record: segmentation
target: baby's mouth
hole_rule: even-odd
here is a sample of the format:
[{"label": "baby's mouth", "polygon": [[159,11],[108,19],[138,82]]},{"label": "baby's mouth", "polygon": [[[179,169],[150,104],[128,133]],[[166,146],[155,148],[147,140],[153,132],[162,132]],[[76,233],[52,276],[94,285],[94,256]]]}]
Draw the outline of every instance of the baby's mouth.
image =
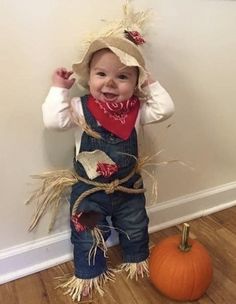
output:
[{"label": "baby's mouth", "polygon": [[117,99],[118,95],[117,94],[109,93],[103,93],[103,95],[107,102],[108,101],[115,101]]}]

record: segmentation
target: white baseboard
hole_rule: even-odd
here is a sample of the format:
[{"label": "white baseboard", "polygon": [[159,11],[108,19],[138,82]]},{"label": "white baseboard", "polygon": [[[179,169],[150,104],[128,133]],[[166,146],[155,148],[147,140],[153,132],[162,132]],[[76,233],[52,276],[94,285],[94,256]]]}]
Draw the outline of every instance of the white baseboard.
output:
[{"label": "white baseboard", "polygon": [[0,284],[14,280],[51,267],[62,263],[72,259],[72,247],[70,243],[70,235],[68,231],[62,233],[56,234],[40,239],[9,248],[5,250],[0,250]]},{"label": "white baseboard", "polygon": [[[57,265],[72,259],[72,247],[70,243],[70,231],[65,232],[49,236],[35,241],[22,244],[9,248],[0,251],[0,284],[8,282]],[[149,232],[153,232],[200,217],[231,207],[236,205],[236,182],[234,182],[188,195],[164,202],[148,208],[148,214],[150,219]],[[112,237],[108,242],[108,246],[116,244],[118,240],[117,236],[114,232]]]},{"label": "white baseboard", "polygon": [[149,228],[150,233],[170,227],[187,221],[214,213],[234,206],[236,205],[236,182],[223,185],[194,193],[176,198],[156,205],[152,207],[148,208],[148,213],[150,221]]}]

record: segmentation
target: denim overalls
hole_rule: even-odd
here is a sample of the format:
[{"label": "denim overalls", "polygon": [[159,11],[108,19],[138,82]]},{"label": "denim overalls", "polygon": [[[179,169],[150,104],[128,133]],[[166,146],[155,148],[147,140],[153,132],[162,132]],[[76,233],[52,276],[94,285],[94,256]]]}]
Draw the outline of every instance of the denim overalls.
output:
[{"label": "denim overalls", "polygon": [[[111,194],[107,194],[103,191],[99,191],[86,197],[79,205],[77,212],[82,212],[95,211],[102,214],[102,219],[97,223],[97,227],[102,230],[105,241],[110,235],[110,229],[106,226],[109,226],[106,217],[110,215],[113,226],[118,229],[120,245],[122,249],[123,259],[123,263],[137,263],[146,260],[149,254],[148,243],[148,219],[145,208],[145,197],[143,193],[139,194],[133,194],[116,191]],[[87,133],[83,132],[81,140],[80,152],[86,151],[103,150],[119,167],[119,171],[108,178],[100,176],[93,180],[104,183],[110,182],[116,179],[121,179],[127,176],[135,166],[136,160],[132,157],[118,153],[121,152],[127,153],[138,157],[137,136],[135,128],[133,130],[130,137],[126,140],[122,140],[100,126],[87,108],[87,95],[81,98],[85,120],[90,127],[101,135],[102,139],[97,139],[88,135]],[[93,238],[90,230],[78,232],[76,231],[71,221],[71,240],[74,246],[74,254],[75,276],[82,279],[90,279],[98,276],[107,270],[106,259],[102,250],[98,248],[96,254],[94,263],[89,263],[89,252],[93,244]],[[77,198],[85,191],[93,187],[80,181],[72,186],[72,190],[70,204],[71,202],[71,210]],[[78,175],[88,179],[85,171],[82,166],[78,161],[74,160],[74,167]],[[122,185],[133,189],[133,184],[140,178],[140,174],[134,174],[129,180]]]}]

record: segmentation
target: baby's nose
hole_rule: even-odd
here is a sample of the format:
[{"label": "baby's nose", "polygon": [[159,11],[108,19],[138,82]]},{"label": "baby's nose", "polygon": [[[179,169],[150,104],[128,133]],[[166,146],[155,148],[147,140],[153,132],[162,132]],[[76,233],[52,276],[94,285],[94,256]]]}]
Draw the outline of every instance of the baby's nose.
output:
[{"label": "baby's nose", "polygon": [[110,78],[106,81],[106,85],[110,87],[116,87],[116,85],[115,81],[111,78]]}]

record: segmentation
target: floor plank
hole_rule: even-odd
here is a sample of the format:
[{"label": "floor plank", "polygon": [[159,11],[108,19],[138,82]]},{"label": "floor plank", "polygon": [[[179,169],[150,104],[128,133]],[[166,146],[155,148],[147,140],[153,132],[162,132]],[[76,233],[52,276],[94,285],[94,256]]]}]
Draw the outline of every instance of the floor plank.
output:
[{"label": "floor plank", "polygon": [[49,297],[44,287],[44,281],[43,283],[40,277],[40,274],[33,274],[33,275],[25,277],[26,278],[20,279],[15,281],[15,290],[17,297],[17,304],[24,304],[28,303],[41,304],[48,304],[49,302]]}]

